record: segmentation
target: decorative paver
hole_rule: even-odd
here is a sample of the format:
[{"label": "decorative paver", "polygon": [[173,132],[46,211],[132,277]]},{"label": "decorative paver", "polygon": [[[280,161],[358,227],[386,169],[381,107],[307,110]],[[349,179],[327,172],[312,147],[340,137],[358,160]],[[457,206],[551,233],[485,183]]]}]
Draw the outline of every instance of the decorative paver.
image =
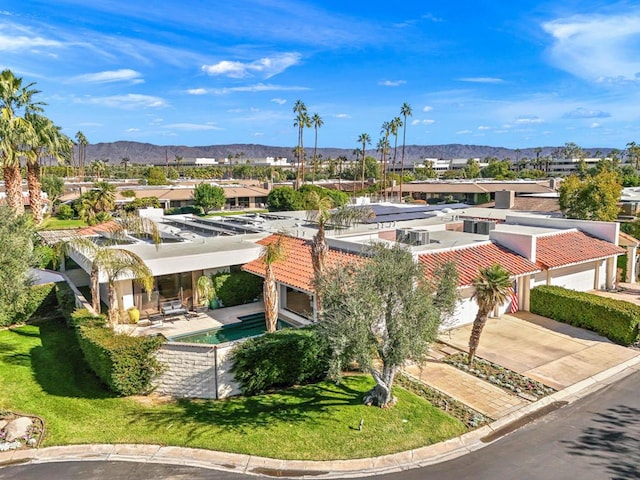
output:
[{"label": "decorative paver", "polygon": [[428,361],[420,366],[412,365],[405,368],[406,372],[430,386],[458,400],[477,411],[494,419],[500,418],[530,403],[529,402],[507,392],[500,388],[447,364],[435,361]]}]

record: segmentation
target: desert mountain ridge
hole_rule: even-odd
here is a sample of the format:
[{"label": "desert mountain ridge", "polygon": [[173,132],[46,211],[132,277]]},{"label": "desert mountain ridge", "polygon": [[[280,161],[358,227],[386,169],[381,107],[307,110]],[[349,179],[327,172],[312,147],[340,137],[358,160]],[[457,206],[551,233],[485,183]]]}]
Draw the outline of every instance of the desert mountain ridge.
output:
[{"label": "desert mountain ridge", "polygon": [[[284,147],[255,144],[233,144],[202,146],[182,146],[168,145],[164,146],[130,141],[118,141],[105,143],[88,144],[86,148],[86,163],[96,159],[108,160],[112,164],[119,164],[123,158],[128,158],[132,163],[164,165],[167,161],[172,165],[176,156],[182,157],[182,164],[193,163],[196,158],[214,158],[221,160],[231,156],[239,163],[243,163],[250,159],[263,159],[267,157],[283,157],[294,160],[293,147]],[[514,161],[525,158],[536,159],[536,148],[523,148],[519,150],[501,147],[460,144],[444,144],[442,145],[405,145],[405,160],[410,162],[427,158],[479,158],[494,157],[501,160],[508,158]],[[345,148],[319,147],[317,153],[324,159],[344,156],[350,160],[356,159],[354,151],[359,147],[354,142],[354,149]],[[545,146],[537,153],[541,158],[550,155],[562,147],[556,146]],[[603,155],[608,154],[613,148],[590,148],[584,150],[592,157],[598,152]],[[366,150],[368,156],[379,157],[378,152],[372,147]],[[306,146],[305,150],[308,160],[313,156],[313,147]],[[399,162],[401,155],[401,146],[398,146],[397,158]]]}]

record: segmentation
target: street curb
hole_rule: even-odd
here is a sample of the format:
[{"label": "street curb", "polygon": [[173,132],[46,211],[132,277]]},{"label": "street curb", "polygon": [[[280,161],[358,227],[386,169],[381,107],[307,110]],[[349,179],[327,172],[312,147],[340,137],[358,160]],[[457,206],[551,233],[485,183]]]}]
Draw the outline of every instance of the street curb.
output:
[{"label": "street curb", "polygon": [[489,435],[509,430],[510,425],[544,408],[560,402],[570,404],[618,381],[640,370],[640,355],[628,360],[529,405],[478,429],[439,443],[399,453],[376,457],[350,460],[318,461],[284,460],[191,448],[138,444],[100,444],[61,446],[0,452],[0,469],[16,465],[68,461],[123,461],[156,463],[195,467],[254,475],[300,478],[351,478],[392,473],[431,465],[454,459],[489,445],[508,434],[500,435],[486,442]]}]

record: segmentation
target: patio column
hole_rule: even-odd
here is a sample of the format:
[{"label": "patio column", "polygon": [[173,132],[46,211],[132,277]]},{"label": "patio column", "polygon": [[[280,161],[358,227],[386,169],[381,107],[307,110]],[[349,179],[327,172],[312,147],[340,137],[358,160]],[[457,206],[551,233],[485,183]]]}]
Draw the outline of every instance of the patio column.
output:
[{"label": "patio column", "polygon": [[521,277],[518,285],[520,291],[518,292],[519,298],[519,309],[525,311],[530,311],[530,298],[531,280],[532,276],[525,276]]},{"label": "patio column", "polygon": [[600,272],[600,265],[601,261],[597,261],[595,262],[594,275],[594,280],[593,289],[595,290],[599,290],[600,288],[600,278],[599,280]]},{"label": "patio column", "polygon": [[616,272],[616,263],[617,255],[606,259],[606,289],[609,290],[615,288]]},{"label": "patio column", "polygon": [[627,254],[626,275],[625,282],[635,284],[637,276],[637,250],[638,250],[636,246],[627,246]]}]

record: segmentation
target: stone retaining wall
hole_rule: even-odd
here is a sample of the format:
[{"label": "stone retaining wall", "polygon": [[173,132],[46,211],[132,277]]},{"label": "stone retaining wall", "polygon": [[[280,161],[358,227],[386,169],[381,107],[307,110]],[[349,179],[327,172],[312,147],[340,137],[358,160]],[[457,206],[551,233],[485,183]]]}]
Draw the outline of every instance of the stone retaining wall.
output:
[{"label": "stone retaining wall", "polygon": [[179,398],[194,398],[219,399],[240,394],[240,390],[230,370],[231,366],[230,353],[232,346],[200,345],[177,343],[166,343],[157,353],[157,359],[165,365],[165,372],[154,382],[157,388],[156,392]]}]

